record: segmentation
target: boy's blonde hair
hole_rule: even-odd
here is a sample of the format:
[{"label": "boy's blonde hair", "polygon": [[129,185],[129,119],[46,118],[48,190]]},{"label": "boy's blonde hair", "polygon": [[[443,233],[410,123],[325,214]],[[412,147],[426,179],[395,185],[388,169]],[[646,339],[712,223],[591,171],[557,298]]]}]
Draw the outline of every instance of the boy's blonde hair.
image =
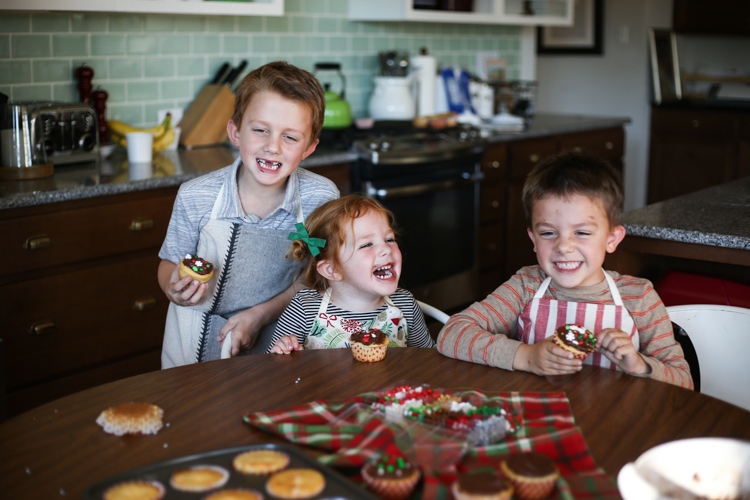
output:
[{"label": "boy's blonde hair", "polygon": [[317,270],[317,264],[322,260],[329,260],[335,269],[340,269],[340,264],[338,253],[341,247],[345,245],[346,239],[346,225],[349,224],[353,231],[354,220],[372,211],[383,215],[388,220],[390,227],[394,228],[394,217],[392,212],[373,199],[355,195],[351,195],[329,201],[317,208],[310,214],[305,223],[305,227],[310,237],[315,238],[325,239],[326,243],[317,256],[312,255],[307,244],[299,240],[292,241],[292,246],[287,257],[293,258],[300,261],[309,260],[302,272],[303,283],[319,291],[325,291],[330,285],[327,279],[320,275]]},{"label": "boy's blonde hair", "polygon": [[232,120],[239,131],[244,113],[254,95],[263,92],[273,92],[284,98],[306,106],[311,112],[312,123],[311,144],[318,138],[323,124],[325,107],[324,90],[316,77],[309,72],[296,67],[284,61],[275,61],[262,66],[249,73],[242,81],[236,92]]},{"label": "boy's blonde hair", "polygon": [[536,202],[550,196],[565,198],[577,194],[598,200],[607,216],[611,228],[620,224],[620,218],[623,208],[624,197],[620,174],[608,163],[587,153],[565,151],[542,160],[536,165],[528,175],[524,185],[522,198],[527,222],[530,228],[533,207]]}]

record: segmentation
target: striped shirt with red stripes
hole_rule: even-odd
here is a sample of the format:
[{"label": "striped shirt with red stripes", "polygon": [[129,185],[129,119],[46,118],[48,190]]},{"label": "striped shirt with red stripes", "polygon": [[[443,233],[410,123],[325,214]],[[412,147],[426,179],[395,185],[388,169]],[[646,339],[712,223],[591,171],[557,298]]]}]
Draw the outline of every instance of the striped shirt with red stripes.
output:
[{"label": "striped shirt with red stripes", "polygon": [[[476,302],[464,311],[453,316],[442,329],[437,339],[437,348],[443,354],[449,357],[511,370],[516,352],[521,342],[518,333],[518,317],[547,276],[539,266],[529,266],[521,269],[482,301]],[[639,331],[640,351],[645,361],[651,368],[651,373],[645,376],[661,381],[692,389],[693,383],[688,364],[679,343],[675,340],[667,311],[650,281],[610,271],[606,271],[614,280],[622,298],[625,307],[633,318]],[[614,304],[606,280],[596,285],[570,289],[558,288],[552,283],[543,298],[576,302]]]}]

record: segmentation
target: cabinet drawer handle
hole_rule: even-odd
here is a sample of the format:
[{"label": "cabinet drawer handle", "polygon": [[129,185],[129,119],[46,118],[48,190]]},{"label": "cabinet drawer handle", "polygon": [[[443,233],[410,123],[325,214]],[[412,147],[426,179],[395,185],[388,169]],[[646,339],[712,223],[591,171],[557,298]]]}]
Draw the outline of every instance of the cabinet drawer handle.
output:
[{"label": "cabinet drawer handle", "polygon": [[573,151],[579,153],[582,151],[582,148],[578,146],[577,146],[573,148]]},{"label": "cabinet drawer handle", "polygon": [[57,330],[57,327],[52,320],[43,320],[35,323],[31,325],[29,332],[32,335],[37,335],[50,334]]},{"label": "cabinet drawer handle", "polygon": [[133,309],[140,312],[145,311],[152,308],[156,306],[156,299],[152,297],[143,297],[136,300],[133,306]]},{"label": "cabinet drawer handle", "polygon": [[500,207],[500,202],[497,200],[493,200],[491,203],[491,207],[496,209]]},{"label": "cabinet drawer handle", "polygon": [[50,237],[46,235],[36,235],[28,238],[24,244],[22,248],[29,250],[34,250],[43,248],[51,246],[52,242]]},{"label": "cabinet drawer handle", "polygon": [[693,122],[692,123],[693,127],[697,128],[700,125],[699,120],[695,119],[691,121]]},{"label": "cabinet drawer handle", "polygon": [[148,217],[141,217],[133,220],[130,225],[130,229],[133,231],[143,231],[151,229],[155,226],[152,218]]},{"label": "cabinet drawer handle", "polygon": [[500,162],[496,160],[491,162],[491,167],[494,168],[499,168],[500,166]]},{"label": "cabinet drawer handle", "polygon": [[605,143],[605,147],[607,150],[611,150],[615,147],[614,146],[613,142],[609,141],[606,141]]},{"label": "cabinet drawer handle", "polygon": [[539,161],[539,155],[535,153],[530,156],[529,155],[529,160],[531,163],[535,163]]}]

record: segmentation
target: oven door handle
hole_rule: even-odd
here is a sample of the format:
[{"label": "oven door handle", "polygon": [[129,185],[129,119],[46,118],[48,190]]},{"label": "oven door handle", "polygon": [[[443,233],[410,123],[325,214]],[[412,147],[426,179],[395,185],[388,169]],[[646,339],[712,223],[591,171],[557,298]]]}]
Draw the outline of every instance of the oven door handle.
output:
[{"label": "oven door handle", "polygon": [[389,199],[420,195],[428,193],[446,190],[461,186],[478,182],[484,178],[483,172],[477,172],[461,178],[436,182],[381,189],[374,187],[371,182],[366,182],[366,188],[367,196],[372,198]]}]

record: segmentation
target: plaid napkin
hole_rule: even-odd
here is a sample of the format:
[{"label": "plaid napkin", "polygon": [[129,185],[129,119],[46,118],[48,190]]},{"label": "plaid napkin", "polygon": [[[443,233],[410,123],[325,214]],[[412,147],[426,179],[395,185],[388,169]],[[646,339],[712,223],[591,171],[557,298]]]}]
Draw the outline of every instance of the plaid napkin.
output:
[{"label": "plaid napkin", "polygon": [[[575,425],[569,402],[564,393],[481,392],[469,390],[454,389],[463,394],[472,393],[490,403],[500,403],[510,414],[522,417],[515,432],[499,443],[471,449],[457,465],[438,471],[423,468],[424,481],[420,497],[424,499],[447,499],[451,497],[450,486],[457,478],[457,473],[466,473],[497,470],[504,457],[518,451],[537,451],[551,458],[559,468],[561,475],[552,498],[562,500],[580,498],[608,500],[621,498],[614,480],[594,463],[579,428]],[[356,481],[360,481],[359,468],[371,458],[381,453],[400,454],[394,443],[393,430],[380,419],[371,419],[360,425],[341,425],[333,420],[356,404],[372,404],[378,400],[379,394],[374,392],[335,402],[317,401],[289,409],[264,413],[247,413],[243,417],[248,424],[296,443],[307,445],[330,453],[317,458],[324,464],[336,467]],[[419,498],[419,490],[413,496]]]}]

